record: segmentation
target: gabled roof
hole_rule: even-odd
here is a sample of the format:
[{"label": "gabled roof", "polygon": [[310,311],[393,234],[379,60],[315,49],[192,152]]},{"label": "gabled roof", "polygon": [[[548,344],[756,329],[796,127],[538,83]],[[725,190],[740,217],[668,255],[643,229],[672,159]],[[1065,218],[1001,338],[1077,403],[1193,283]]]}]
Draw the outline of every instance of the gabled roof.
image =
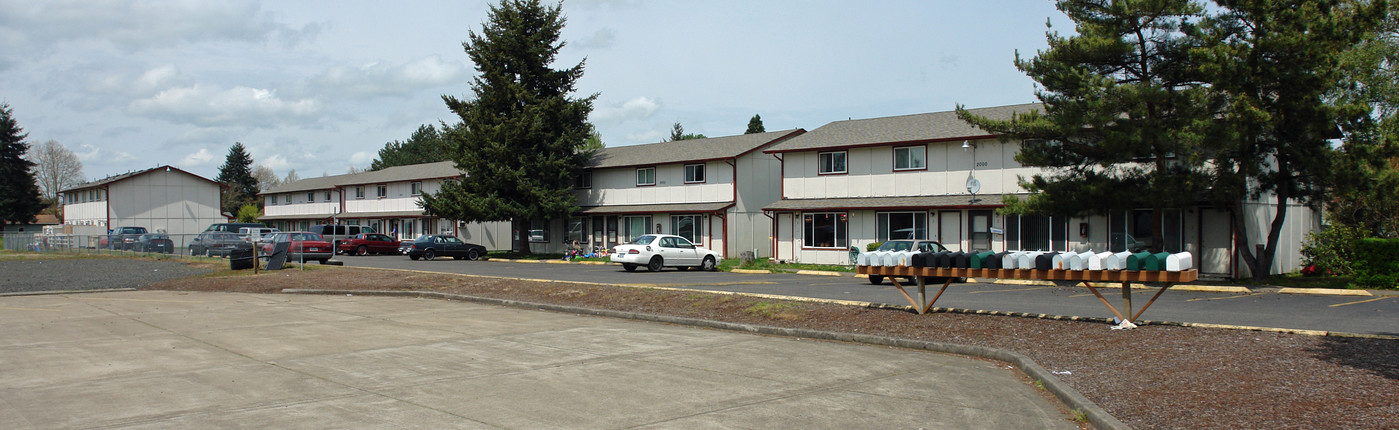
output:
[{"label": "gabled roof", "polygon": [[163,169],[169,171],[177,171],[214,184],[223,188],[223,185],[213,180],[168,165],[164,165],[149,169],[121,174],[81,184],[61,190],[59,193],[101,187]]},{"label": "gabled roof", "polygon": [[259,193],[261,195],[305,191],[330,190],[342,186],[410,181],[415,180],[446,178],[464,176],[463,172],[457,169],[452,161],[439,162],[411,165],[390,167],[382,170],[303,179],[290,183],[277,186]]},{"label": "gabled roof", "polygon": [[[763,152],[771,153],[824,149],[833,149],[901,143],[920,143],[990,137],[995,136],[957,118],[956,111],[940,112],[833,122],[772,146]],[[1024,113],[1043,110],[1040,103],[969,109],[972,113],[993,119],[1010,119],[1013,113]]]},{"label": "gabled roof", "polygon": [[687,162],[719,160],[738,157],[784,139],[804,133],[804,129],[797,128],[788,130],[723,137],[699,139],[605,148],[599,151],[593,159],[589,167],[596,168],[605,168],[654,165]]}]

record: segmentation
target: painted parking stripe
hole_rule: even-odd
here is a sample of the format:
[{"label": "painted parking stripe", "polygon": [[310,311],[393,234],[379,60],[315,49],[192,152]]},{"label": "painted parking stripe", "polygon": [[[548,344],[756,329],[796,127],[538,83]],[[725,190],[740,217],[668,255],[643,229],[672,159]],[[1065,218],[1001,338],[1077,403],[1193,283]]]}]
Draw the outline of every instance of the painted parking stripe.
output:
[{"label": "painted parking stripe", "polygon": [[58,309],[36,308],[9,307],[0,307],[0,310],[5,310],[28,311],[51,311],[58,312],[62,310]]},{"label": "painted parking stripe", "polygon": [[1356,304],[1360,304],[1372,302],[1382,300],[1389,299],[1395,296],[1384,296],[1386,297],[1381,297],[1370,299],[1351,302],[1328,305],[1330,307],[1336,307]]},{"label": "painted parking stripe", "polygon": [[1187,302],[1199,301],[1204,300],[1217,300],[1234,299],[1255,296],[1266,294],[1267,293],[1254,293],[1250,294],[1241,295],[1222,297],[1202,298],[1188,299]]},{"label": "painted parking stripe", "polygon": [[968,292],[968,294],[988,293],[1007,292],[1015,292],[1037,290],[1043,289],[1047,289],[1060,288],[1056,286],[1046,286],[1044,287],[1039,287],[1019,289],[993,290]]}]

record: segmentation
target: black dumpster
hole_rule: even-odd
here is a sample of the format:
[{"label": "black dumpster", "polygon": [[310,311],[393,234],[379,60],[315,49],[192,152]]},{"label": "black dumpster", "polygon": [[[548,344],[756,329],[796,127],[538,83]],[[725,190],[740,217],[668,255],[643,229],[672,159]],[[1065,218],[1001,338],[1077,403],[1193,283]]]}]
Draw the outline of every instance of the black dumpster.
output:
[{"label": "black dumpster", "polygon": [[233,249],[229,254],[230,270],[239,270],[252,269],[256,263],[254,256],[254,250],[250,248],[246,249]]}]

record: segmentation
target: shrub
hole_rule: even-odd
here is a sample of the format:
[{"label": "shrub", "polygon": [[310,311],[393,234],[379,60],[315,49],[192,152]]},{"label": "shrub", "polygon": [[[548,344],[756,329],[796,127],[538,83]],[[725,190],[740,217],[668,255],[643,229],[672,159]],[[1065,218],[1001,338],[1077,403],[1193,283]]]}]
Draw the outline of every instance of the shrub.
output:
[{"label": "shrub", "polygon": [[1399,239],[1380,239],[1368,238],[1359,240],[1356,244],[1355,251],[1359,256],[1355,266],[1354,284],[1367,288],[1393,289],[1399,284]]},{"label": "shrub", "polygon": [[1303,266],[1312,267],[1311,272],[1316,274],[1351,275],[1355,273],[1354,266],[1357,261],[1356,242],[1367,236],[1365,231],[1360,228],[1342,224],[1335,224],[1317,232],[1308,233],[1301,250],[1303,257]]},{"label": "shrub", "polygon": [[875,242],[868,245],[867,244],[866,250],[870,252],[872,252],[876,250],[881,246],[883,242]]}]

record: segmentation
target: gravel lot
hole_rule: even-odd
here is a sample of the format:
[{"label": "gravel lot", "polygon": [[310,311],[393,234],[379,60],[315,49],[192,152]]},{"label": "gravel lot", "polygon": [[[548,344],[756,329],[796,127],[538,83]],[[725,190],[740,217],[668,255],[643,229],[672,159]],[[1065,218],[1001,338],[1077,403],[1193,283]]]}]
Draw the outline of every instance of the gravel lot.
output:
[{"label": "gravel lot", "polygon": [[214,267],[207,265],[199,266],[173,260],[158,260],[111,258],[69,258],[65,259],[3,260],[0,264],[0,293],[133,288],[140,288],[157,282],[194,276],[211,272]]},{"label": "gravel lot", "polygon": [[[557,282],[538,282],[399,271],[311,266],[312,270],[176,279],[156,283],[146,288],[178,290],[276,293],[285,288],[332,288],[350,290],[417,290],[744,323],[874,335],[1002,348],[1027,355],[1121,421],[1140,429],[1188,429],[1211,428],[1250,429],[1311,429],[1316,428],[1399,429],[1399,341],[1386,339],[1321,337],[1280,333],[1149,325],[1134,330],[1112,331],[1103,323],[944,313],[921,315],[902,311],[680,291],[655,290]],[[152,281],[154,273],[172,277],[182,269],[163,266],[137,270],[144,265],[125,260],[101,261],[76,260],[61,273],[94,278],[78,284],[109,284],[108,279],[128,279],[137,284]],[[46,261],[40,274],[9,275],[22,279],[53,275]],[[36,268],[0,262],[0,270],[15,274],[11,267]],[[192,274],[213,270],[214,264],[185,270]]]}]

